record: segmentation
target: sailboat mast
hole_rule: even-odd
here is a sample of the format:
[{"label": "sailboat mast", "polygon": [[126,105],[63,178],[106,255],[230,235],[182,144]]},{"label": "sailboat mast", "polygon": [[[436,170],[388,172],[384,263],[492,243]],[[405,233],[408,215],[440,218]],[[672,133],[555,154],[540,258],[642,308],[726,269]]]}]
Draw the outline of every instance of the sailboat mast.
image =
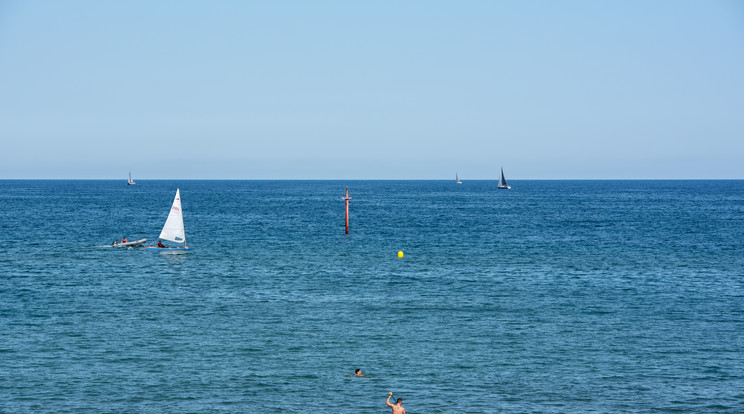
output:
[{"label": "sailboat mast", "polygon": [[[183,230],[183,236],[184,242],[183,240],[184,248],[188,247],[187,244],[186,238],[185,225],[182,224]],[[183,214],[182,205],[181,208],[181,221],[183,224]],[[179,199],[180,197],[180,189],[177,189],[177,193],[179,194]]]},{"label": "sailboat mast", "polygon": [[349,201],[351,198],[350,194],[349,196],[348,186],[346,189],[345,196],[341,198],[345,200],[345,234],[349,234]]}]

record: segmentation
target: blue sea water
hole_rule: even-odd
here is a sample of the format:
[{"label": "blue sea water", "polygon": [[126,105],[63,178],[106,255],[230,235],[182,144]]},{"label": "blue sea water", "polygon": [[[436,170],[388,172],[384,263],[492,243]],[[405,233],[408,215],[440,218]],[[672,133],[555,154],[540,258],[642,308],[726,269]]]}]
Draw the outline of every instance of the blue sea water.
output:
[{"label": "blue sea water", "polygon": [[[139,181],[136,187],[121,181],[0,181],[0,412],[74,412],[375,413],[390,412],[384,404],[388,391],[403,399],[408,413],[744,412],[744,181],[514,181],[512,191],[497,190],[495,181],[314,181]],[[113,239],[157,238],[178,187],[181,192],[189,253],[110,248]],[[351,190],[351,234],[345,236],[343,190]],[[367,378],[349,377],[359,367]]]}]

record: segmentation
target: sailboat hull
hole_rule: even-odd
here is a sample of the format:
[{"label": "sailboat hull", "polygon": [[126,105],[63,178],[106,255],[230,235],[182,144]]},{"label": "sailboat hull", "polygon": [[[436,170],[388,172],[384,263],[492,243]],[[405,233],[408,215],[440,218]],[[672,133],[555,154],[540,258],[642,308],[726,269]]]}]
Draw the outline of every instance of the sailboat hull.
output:
[{"label": "sailboat hull", "polygon": [[145,248],[145,250],[160,251],[185,251],[190,250],[193,248],[187,247],[166,247],[162,248],[157,246],[149,246]]}]

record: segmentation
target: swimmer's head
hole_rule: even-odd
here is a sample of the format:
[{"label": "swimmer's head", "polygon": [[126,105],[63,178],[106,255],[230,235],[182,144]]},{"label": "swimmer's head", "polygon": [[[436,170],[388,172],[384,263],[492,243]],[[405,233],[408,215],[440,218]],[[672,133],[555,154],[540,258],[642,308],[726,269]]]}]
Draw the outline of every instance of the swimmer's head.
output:
[{"label": "swimmer's head", "polygon": [[357,375],[361,374],[361,370],[360,369],[356,369],[355,372],[356,376]]}]

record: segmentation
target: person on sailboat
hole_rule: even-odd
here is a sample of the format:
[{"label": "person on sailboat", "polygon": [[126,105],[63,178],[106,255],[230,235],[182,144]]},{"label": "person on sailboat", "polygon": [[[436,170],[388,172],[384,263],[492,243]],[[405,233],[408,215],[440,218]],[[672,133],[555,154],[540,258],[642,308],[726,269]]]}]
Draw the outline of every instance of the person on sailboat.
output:
[{"label": "person on sailboat", "polygon": [[160,248],[165,248],[166,246],[162,244],[162,243],[159,239],[157,245]]},{"label": "person on sailboat", "polygon": [[127,243],[127,240],[125,235],[122,240],[122,243]]}]

